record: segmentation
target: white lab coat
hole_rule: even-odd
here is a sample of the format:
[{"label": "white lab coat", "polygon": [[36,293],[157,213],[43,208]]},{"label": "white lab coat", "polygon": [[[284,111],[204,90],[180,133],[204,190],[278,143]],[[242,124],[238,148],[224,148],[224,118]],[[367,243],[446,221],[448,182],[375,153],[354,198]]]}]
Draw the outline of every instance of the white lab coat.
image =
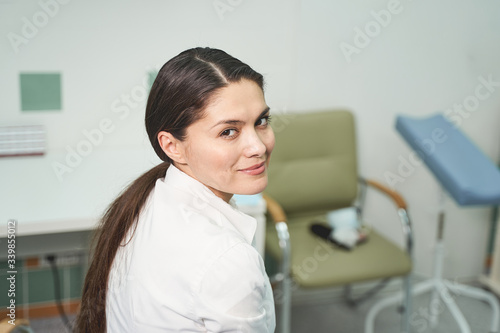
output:
[{"label": "white lab coat", "polygon": [[261,256],[253,246],[257,220],[236,210],[233,203],[227,204],[202,184],[171,165],[164,179],[157,180],[155,187],[142,211],[134,234],[117,253],[110,274],[106,301],[107,333],[204,332],[275,332],[275,317],[273,295]]}]

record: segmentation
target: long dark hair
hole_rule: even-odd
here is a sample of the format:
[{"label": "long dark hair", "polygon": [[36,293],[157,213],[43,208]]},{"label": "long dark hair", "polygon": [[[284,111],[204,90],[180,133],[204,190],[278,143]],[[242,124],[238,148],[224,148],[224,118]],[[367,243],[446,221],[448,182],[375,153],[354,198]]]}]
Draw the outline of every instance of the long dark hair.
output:
[{"label": "long dark hair", "polygon": [[155,184],[156,180],[163,177],[172,161],[162,150],[157,139],[158,133],[162,131],[170,132],[177,140],[184,140],[186,136],[186,128],[204,116],[204,110],[210,102],[216,91],[231,83],[246,79],[256,83],[263,89],[263,76],[244,63],[221,50],[209,48],[194,48],[185,51],[168,61],[160,70],[152,86],[146,107],[145,124],[150,141],[156,153],[163,162],[142,175],[126,188],[107,209],[102,218],[93,242],[93,257],[84,283],[80,310],[77,318],[75,332],[80,333],[102,333],[106,331],[106,297],[109,273],[116,254],[129,231],[135,231],[139,214]]}]

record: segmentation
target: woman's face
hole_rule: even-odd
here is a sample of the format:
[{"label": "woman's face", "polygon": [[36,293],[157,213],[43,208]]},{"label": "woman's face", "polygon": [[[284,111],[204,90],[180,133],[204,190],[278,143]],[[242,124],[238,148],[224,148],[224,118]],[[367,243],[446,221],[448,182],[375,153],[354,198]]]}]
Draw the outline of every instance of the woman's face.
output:
[{"label": "woman's face", "polygon": [[186,140],[178,143],[179,153],[183,156],[179,163],[174,164],[181,170],[210,188],[218,196],[227,202],[235,194],[256,194],[262,192],[267,185],[267,170],[270,158],[275,142],[274,134],[269,124],[269,108],[266,104],[263,92],[259,86],[252,81],[244,79],[236,83],[232,83],[220,90],[205,110],[205,116],[188,127]]}]

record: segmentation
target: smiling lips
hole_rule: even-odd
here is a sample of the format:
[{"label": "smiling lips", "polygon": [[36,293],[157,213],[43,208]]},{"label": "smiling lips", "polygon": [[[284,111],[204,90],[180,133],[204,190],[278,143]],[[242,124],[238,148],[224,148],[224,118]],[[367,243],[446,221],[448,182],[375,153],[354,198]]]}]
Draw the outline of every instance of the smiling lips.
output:
[{"label": "smiling lips", "polygon": [[265,170],[265,162],[261,162],[263,163],[257,164],[248,168],[239,170],[239,171],[249,175],[258,175],[264,172]]}]

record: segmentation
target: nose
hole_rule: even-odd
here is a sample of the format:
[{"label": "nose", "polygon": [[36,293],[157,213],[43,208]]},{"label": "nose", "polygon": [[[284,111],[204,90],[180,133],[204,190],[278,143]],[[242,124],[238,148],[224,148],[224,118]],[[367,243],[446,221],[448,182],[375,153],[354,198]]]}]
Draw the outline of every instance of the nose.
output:
[{"label": "nose", "polygon": [[265,145],[262,137],[260,136],[263,135],[259,133],[254,130],[249,132],[247,136],[245,141],[244,154],[247,157],[259,157],[263,156],[266,152],[266,145]]}]

